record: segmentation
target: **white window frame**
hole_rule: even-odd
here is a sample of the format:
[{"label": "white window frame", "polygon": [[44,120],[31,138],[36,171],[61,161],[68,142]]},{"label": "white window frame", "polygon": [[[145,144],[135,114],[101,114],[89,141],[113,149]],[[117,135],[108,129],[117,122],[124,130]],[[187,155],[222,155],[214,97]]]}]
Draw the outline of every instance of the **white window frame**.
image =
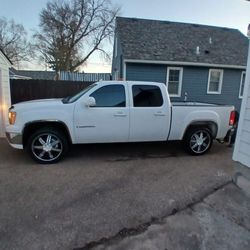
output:
[{"label": "white window frame", "polygon": [[[243,97],[243,95],[241,95],[241,91],[243,83],[243,74],[245,74],[245,82],[246,80],[246,71],[242,71],[240,84],[239,93],[239,99],[242,99]],[[244,94],[244,89],[243,92]]]},{"label": "white window frame", "polygon": [[168,67],[167,70],[167,77],[166,82],[167,88],[168,90],[169,80],[169,74],[170,70],[179,70],[180,72],[179,79],[178,94],[170,94],[169,92],[169,96],[172,97],[181,97],[182,86],[183,76],[183,67]]},{"label": "white window frame", "polygon": [[[208,80],[207,89],[207,94],[221,94],[223,80],[224,70],[220,69],[210,69],[209,72]],[[219,86],[219,90],[217,91],[209,91],[210,83],[211,76],[211,72],[214,72],[212,71],[220,72],[220,77]]]}]

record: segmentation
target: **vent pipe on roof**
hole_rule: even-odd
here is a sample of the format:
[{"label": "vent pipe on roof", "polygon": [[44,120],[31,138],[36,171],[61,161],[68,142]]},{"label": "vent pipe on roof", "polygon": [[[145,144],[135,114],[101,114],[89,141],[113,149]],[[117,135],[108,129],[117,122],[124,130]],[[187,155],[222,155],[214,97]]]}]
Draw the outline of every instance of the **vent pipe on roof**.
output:
[{"label": "vent pipe on roof", "polygon": [[209,40],[209,44],[212,44],[212,37],[210,37]]},{"label": "vent pipe on roof", "polygon": [[200,47],[198,45],[196,48],[196,55],[200,55]]}]

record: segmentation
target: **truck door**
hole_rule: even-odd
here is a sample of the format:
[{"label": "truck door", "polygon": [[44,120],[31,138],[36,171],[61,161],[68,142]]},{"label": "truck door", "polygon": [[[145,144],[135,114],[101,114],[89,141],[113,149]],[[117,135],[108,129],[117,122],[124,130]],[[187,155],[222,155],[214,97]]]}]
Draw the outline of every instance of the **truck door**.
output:
[{"label": "truck door", "polygon": [[[74,114],[75,132],[77,143],[95,143],[118,142],[127,142],[129,135],[129,110],[127,96],[127,87],[123,84],[118,83],[116,84],[110,84],[98,85],[98,88],[95,88],[87,93],[76,105]],[[90,97],[94,97],[97,104],[93,107],[88,107],[83,103]]]},{"label": "truck door", "polygon": [[169,105],[166,100],[167,93],[164,93],[164,86],[161,87],[157,85],[147,84],[144,85],[135,83],[131,86],[130,91],[130,96],[132,100],[130,111],[130,132],[129,141],[133,142],[138,141],[162,141],[167,139],[170,127],[170,109]]}]

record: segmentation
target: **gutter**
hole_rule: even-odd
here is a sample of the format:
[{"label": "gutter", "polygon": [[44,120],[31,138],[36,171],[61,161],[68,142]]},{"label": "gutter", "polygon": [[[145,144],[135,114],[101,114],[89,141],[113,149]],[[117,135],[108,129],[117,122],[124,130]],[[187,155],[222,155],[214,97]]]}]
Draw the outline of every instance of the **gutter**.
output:
[{"label": "gutter", "polygon": [[147,60],[129,59],[124,59],[124,63],[137,63],[154,64],[172,65],[189,66],[199,66],[204,67],[219,68],[223,68],[240,69],[246,69],[246,66],[242,65],[233,65],[219,64],[201,63],[191,62],[173,61],[165,61]]}]

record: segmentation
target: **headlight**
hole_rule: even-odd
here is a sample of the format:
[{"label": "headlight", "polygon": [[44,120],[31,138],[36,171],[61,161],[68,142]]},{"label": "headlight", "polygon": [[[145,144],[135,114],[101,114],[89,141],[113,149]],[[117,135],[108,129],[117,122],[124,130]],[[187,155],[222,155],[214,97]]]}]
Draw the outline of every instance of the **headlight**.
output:
[{"label": "headlight", "polygon": [[8,118],[9,116],[9,123],[10,125],[14,125],[16,120],[16,112],[12,111],[9,111]]}]

